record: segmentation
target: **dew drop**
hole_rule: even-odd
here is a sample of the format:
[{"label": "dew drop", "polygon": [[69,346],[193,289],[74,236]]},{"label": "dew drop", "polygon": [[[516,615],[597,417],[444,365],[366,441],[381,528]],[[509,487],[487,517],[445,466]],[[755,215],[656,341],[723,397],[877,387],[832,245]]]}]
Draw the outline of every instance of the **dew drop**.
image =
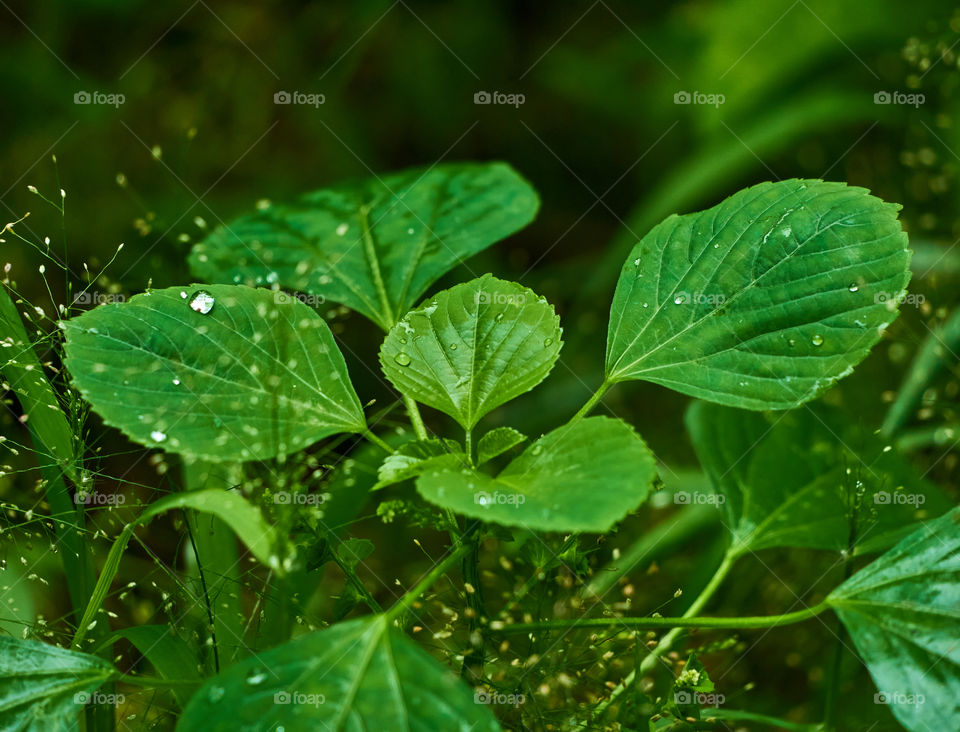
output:
[{"label": "dew drop", "polygon": [[394,359],[397,364],[401,366],[407,366],[411,363],[411,359],[409,355],[403,352],[398,352]]},{"label": "dew drop", "polygon": [[266,672],[260,669],[252,669],[248,674],[246,678],[246,682],[251,685],[259,685],[268,678]]},{"label": "dew drop", "polygon": [[539,455],[542,451],[542,445],[534,445],[532,449],[531,450],[531,454],[537,456],[535,455]]},{"label": "dew drop", "polygon": [[449,347],[451,351],[452,350],[457,350],[458,346],[456,343],[451,343]]},{"label": "dew drop", "polygon": [[818,335],[814,335],[811,341],[813,345],[819,347],[824,343],[824,339],[821,335],[817,334]]},{"label": "dew drop", "polygon": [[548,347],[553,344],[553,339],[551,338],[545,338],[543,342],[544,347]]},{"label": "dew drop", "polygon": [[167,437],[165,433],[157,430],[152,431],[150,435],[153,440],[157,442],[163,442]]},{"label": "dew drop", "polygon": [[339,236],[344,236],[349,229],[349,225],[346,223],[341,223],[336,230],[336,234]]},{"label": "dew drop", "polygon": [[190,298],[189,303],[190,308],[196,312],[205,315],[209,313],[213,308],[215,303],[215,299],[210,293],[204,290],[199,290]]},{"label": "dew drop", "polygon": [[181,382],[178,378],[174,378],[172,381],[173,385],[177,386],[181,384]]},{"label": "dew drop", "polygon": [[851,283],[848,288],[850,292],[857,292],[859,289],[858,285],[855,283]]},{"label": "dew drop", "polygon": [[220,701],[223,697],[225,693],[225,689],[220,686],[214,686],[209,689],[208,695],[208,700],[212,703],[216,703]]}]

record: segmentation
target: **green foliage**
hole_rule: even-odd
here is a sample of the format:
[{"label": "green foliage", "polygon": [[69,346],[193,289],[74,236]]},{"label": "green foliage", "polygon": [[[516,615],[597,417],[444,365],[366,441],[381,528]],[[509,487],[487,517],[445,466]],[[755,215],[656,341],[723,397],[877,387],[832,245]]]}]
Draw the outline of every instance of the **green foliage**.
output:
[{"label": "green foliage", "polygon": [[512,427],[497,427],[483,435],[477,444],[477,464],[482,464],[491,460],[526,441],[527,437]]},{"label": "green foliage", "polygon": [[380,352],[380,362],[385,374],[400,392],[452,416],[466,429],[472,429],[481,417],[496,407],[530,390],[546,378],[557,359],[562,345],[559,319],[546,301],[520,285],[485,276],[439,293],[425,304],[405,315],[387,335]]},{"label": "green foliage", "polygon": [[646,499],[656,474],[655,460],[641,438],[623,421],[603,417],[591,417],[570,425],[560,427],[537,440],[495,477],[469,470],[428,471],[417,479],[418,492],[427,500],[465,515],[508,526],[517,526],[546,531],[605,532]]},{"label": "green foliage", "polygon": [[91,699],[91,695],[104,684],[120,676],[111,664],[94,656],[61,649],[48,644],[31,641],[19,641],[0,635],[0,712],[4,728],[26,732],[56,732],[77,729],[76,716]]},{"label": "green foliage", "polygon": [[330,629],[306,635],[235,665],[199,690],[185,711],[178,727],[179,732],[231,730],[246,724],[275,728],[370,729],[394,729],[399,722],[407,729],[428,732],[435,730],[500,730],[487,706],[475,703],[471,691],[428,654],[392,627],[384,616],[341,622]]},{"label": "green foliage", "polygon": [[695,401],[687,413],[687,427],[698,455],[717,492],[715,503],[721,506],[734,543],[731,550],[736,554],[774,547],[802,547],[861,553],[885,550],[909,532],[916,521],[943,513],[950,505],[936,486],[922,479],[901,456],[870,432],[850,422],[843,412],[817,406],[788,413],[759,414]]},{"label": "green foliage", "polygon": [[831,593],[827,601],[837,612],[850,634],[878,688],[877,703],[888,704],[895,717],[909,730],[957,729],[960,725],[960,647],[957,642],[957,624],[960,617],[960,508],[954,508],[951,512],[926,524],[878,559],[855,574]]},{"label": "green foliage", "polygon": [[194,248],[189,261],[195,274],[208,281],[257,285],[274,283],[343,304],[363,314],[388,331],[431,284],[457,264],[530,223],[539,207],[537,195],[517,173],[504,163],[440,165],[353,182],[308,194],[293,204],[271,206],[217,229],[208,239]]},{"label": "green foliage", "polygon": [[897,218],[898,206],[882,202],[861,188],[812,180],[793,180],[755,185],[702,212],[666,218],[635,246],[622,269],[611,310],[605,374],[609,383],[639,378],[707,400],[748,409],[790,409],[813,399],[849,373],[864,358],[896,315],[896,307],[909,279],[907,241]]},{"label": "green foliage", "polygon": [[281,293],[228,285],[194,286],[146,292],[126,302],[102,306],[65,322],[67,364],[76,385],[106,421],[140,443],[211,460],[262,460],[301,449],[333,433],[364,431],[365,420],[339,350],[325,321],[303,303]]}]

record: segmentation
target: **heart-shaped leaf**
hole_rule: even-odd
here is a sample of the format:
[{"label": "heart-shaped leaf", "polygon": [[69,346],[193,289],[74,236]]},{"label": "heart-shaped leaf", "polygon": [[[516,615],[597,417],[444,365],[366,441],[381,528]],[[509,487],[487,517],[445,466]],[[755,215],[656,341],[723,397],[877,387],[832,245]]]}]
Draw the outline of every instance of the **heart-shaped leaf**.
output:
[{"label": "heart-shaped leaf", "polygon": [[864,189],[814,180],[791,180],[775,183],[765,183],[740,191],[717,206],[698,213],[666,218],[636,245],[623,268],[614,296],[608,332],[606,371],[608,383],[641,378],[693,396],[731,406],[752,409],[789,409],[816,397],[861,362],[897,314],[896,308],[909,279],[907,240],[896,217],[899,206],[881,201]]},{"label": "heart-shaped leaf", "polygon": [[95,656],[62,649],[43,643],[0,636],[0,715],[5,729],[27,732],[48,732],[52,730],[77,730],[77,719],[94,692],[102,685],[120,675],[111,664]]},{"label": "heart-shaped leaf", "polygon": [[508,526],[518,526],[545,531],[605,532],[646,499],[656,474],[655,459],[642,439],[624,421],[602,417],[592,417],[556,429],[537,440],[495,477],[468,470],[427,471],[417,479],[417,489],[428,501],[462,514]]},{"label": "heart-shaped leaf", "polygon": [[189,261],[198,278],[213,282],[254,284],[275,283],[351,307],[387,330],[410,309],[431,284],[459,263],[529,224],[540,205],[535,191],[506,163],[464,163],[409,170],[381,177],[341,185],[307,194],[291,205],[273,205],[221,227],[194,248]]},{"label": "heart-shaped leaf", "polygon": [[260,729],[389,730],[401,728],[413,732],[455,731],[493,731],[501,729],[487,706],[475,702],[472,691],[412,641],[390,626],[384,615],[339,623],[329,629],[305,635],[234,665],[201,688],[188,705],[177,727],[179,732],[231,732],[246,725]]},{"label": "heart-shaped leaf", "polygon": [[551,370],[562,346],[559,320],[550,304],[522,285],[485,276],[441,292],[415,310],[408,313],[389,332],[380,350],[380,361],[385,374],[400,392],[450,415],[466,429],[472,428],[483,415],[539,384]]},{"label": "heart-shaped leaf", "polygon": [[675,501],[721,505],[732,535],[732,551],[740,553],[775,547],[800,547],[846,551],[850,537],[850,517],[856,515],[855,552],[884,551],[914,529],[916,521],[943,513],[950,506],[937,487],[921,479],[904,459],[874,436],[873,431],[852,423],[842,412],[818,406],[786,413],[762,414],[695,401],[687,412],[687,427],[700,461],[715,487],[716,494],[677,493]]},{"label": "heart-shaped leaf", "polygon": [[877,686],[876,702],[889,705],[892,713],[908,730],[919,731],[960,729],[960,643],[957,639],[957,629],[960,622],[960,507],[926,524],[888,552],[855,574],[829,595],[827,602],[834,608],[845,625]]},{"label": "heart-shaped leaf", "polygon": [[61,324],[66,332],[66,363],[76,385],[107,423],[117,427],[140,443],[211,460],[261,460],[296,451],[336,432],[362,432],[366,423],[341,354],[325,321],[313,310],[285,293],[239,286],[196,286],[158,290],[136,296],[127,302],[103,305]]}]

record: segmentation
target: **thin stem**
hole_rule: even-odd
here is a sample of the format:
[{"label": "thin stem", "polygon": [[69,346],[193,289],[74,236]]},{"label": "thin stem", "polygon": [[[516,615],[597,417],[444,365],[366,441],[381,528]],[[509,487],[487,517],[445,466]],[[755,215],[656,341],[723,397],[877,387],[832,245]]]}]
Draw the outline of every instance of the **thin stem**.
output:
[{"label": "thin stem", "polygon": [[418,439],[423,440],[428,439],[428,434],[417,404],[413,398],[404,394],[402,397],[407,408],[409,417],[415,433]]},{"label": "thin stem", "polygon": [[453,566],[469,551],[469,544],[463,543],[458,546],[439,562],[410,590],[406,593],[391,607],[385,612],[385,621],[390,622],[405,611],[443,575]]},{"label": "thin stem", "polygon": [[216,622],[205,577],[200,553],[196,544],[192,529],[190,523],[190,516],[184,511],[185,524],[192,550],[197,562],[197,568],[203,594],[210,629],[216,674],[220,672],[220,662],[218,644],[216,633]]},{"label": "thin stem", "polygon": [[576,423],[590,412],[613,384],[605,380],[600,386],[580,409],[571,419],[568,424],[572,425]]},{"label": "thin stem", "polygon": [[777,626],[802,622],[825,612],[830,606],[824,601],[810,608],[780,615],[766,616],[720,617],[618,617],[547,621],[506,625],[496,630],[505,633],[535,632],[541,630],[622,626],[651,629],[662,628],[750,629],[772,628]]},{"label": "thin stem", "polygon": [[395,451],[388,443],[368,429],[363,432],[363,436],[372,443],[380,447],[388,453],[392,455]]},{"label": "thin stem", "polygon": [[472,467],[474,463],[473,454],[473,449],[472,428],[465,428],[465,452],[469,463]]}]

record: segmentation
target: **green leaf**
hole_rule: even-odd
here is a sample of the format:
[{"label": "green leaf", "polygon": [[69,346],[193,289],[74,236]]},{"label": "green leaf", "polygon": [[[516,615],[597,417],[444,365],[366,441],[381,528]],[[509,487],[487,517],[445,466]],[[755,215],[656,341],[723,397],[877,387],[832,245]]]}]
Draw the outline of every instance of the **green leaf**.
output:
[{"label": "green leaf", "polygon": [[951,512],[926,524],[884,555],[855,574],[831,593],[827,599],[847,628],[879,691],[876,702],[889,704],[892,714],[909,730],[918,731],[960,729],[960,645],[957,641],[957,628],[960,621],[960,508],[954,508]]},{"label": "green leaf", "polygon": [[27,732],[53,732],[78,729],[77,719],[92,695],[101,685],[120,676],[111,664],[95,656],[62,649],[43,643],[0,636],[0,717],[3,721],[3,728]]},{"label": "green leaf", "polygon": [[273,283],[349,306],[387,330],[417,302],[430,285],[459,263],[527,225],[534,217],[539,205],[536,193],[512,168],[502,163],[465,163],[410,170],[372,179],[348,183],[307,194],[291,205],[274,205],[220,228],[192,250],[190,266],[200,279],[220,282]]},{"label": "green leaf", "polygon": [[[196,680],[198,687],[201,681],[198,671],[198,657],[189,644],[179,636],[170,625],[141,625],[127,628],[115,633],[115,637],[121,637],[130,641],[143,656],[147,659],[162,678],[174,681]],[[171,692],[182,709],[196,687],[188,685],[171,686]],[[222,643],[225,639],[217,639]]]},{"label": "green leaf", "polygon": [[482,464],[500,455],[525,441],[527,436],[510,427],[497,427],[483,435],[477,444],[478,464]]},{"label": "green leaf", "polygon": [[[262,460],[298,450],[336,432],[363,432],[365,422],[360,404],[351,384],[344,360],[325,321],[306,305],[283,293],[240,286],[194,286],[145,292],[124,303],[103,305],[65,323],[67,364],[76,385],[108,424],[118,427],[139,443],[210,460]],[[211,305],[206,315],[193,308]]]},{"label": "green leaf", "polygon": [[359,729],[382,730],[403,729],[415,732],[500,730],[488,706],[475,703],[471,690],[412,641],[392,627],[383,615],[335,624],[329,629],[305,635],[235,665],[208,682],[191,700],[178,725],[178,732],[230,732],[248,724],[260,729],[321,729],[334,731]]},{"label": "green leaf", "polygon": [[145,524],[161,513],[175,509],[191,509],[211,514],[226,523],[246,545],[255,557],[276,572],[282,574],[284,570],[274,552],[278,542],[278,535],[274,527],[265,521],[259,509],[249,503],[239,494],[216,489],[207,489],[171,495],[153,503],[134,521],[126,525],[120,535],[112,545],[96,586],[86,608],[73,641],[73,646],[78,647],[93,623],[100,608],[118,571],[121,558],[136,528]]},{"label": "green leaf", "polygon": [[897,314],[896,307],[909,279],[907,240],[897,218],[898,205],[885,203],[861,188],[813,180],[792,180],[755,185],[702,212],[666,218],[635,246],[621,272],[611,309],[605,370],[610,383],[634,379],[650,381],[702,399],[748,409],[789,409],[816,397],[860,363]]},{"label": "green leaf", "polygon": [[427,469],[454,468],[470,465],[461,445],[455,441],[444,439],[429,439],[427,440],[413,440],[397,448],[395,453],[385,458],[378,472],[378,481],[372,490],[378,490],[416,477]]},{"label": "green leaf", "polygon": [[372,553],[375,547],[373,543],[366,539],[350,537],[346,539],[336,547],[336,552],[341,564],[352,570]]},{"label": "green leaf", "polygon": [[530,390],[542,381],[552,369],[561,348],[561,328],[552,306],[521,285],[497,279],[488,274],[440,293],[406,315],[388,334],[380,350],[380,361],[385,374],[400,392],[450,415],[466,429],[472,428],[482,416],[498,406]]},{"label": "green leaf", "polygon": [[429,501],[462,514],[508,526],[517,526],[544,531],[605,532],[646,499],[656,474],[655,460],[642,439],[623,421],[602,417],[592,417],[556,429],[536,441],[494,478],[468,469],[424,472],[417,480],[418,491]]},{"label": "green leaf", "polygon": [[686,424],[698,456],[717,494],[677,493],[674,500],[681,502],[720,505],[725,513],[725,523],[732,533],[732,551],[740,553],[775,547],[801,547],[841,551],[849,548],[851,506],[858,505],[855,553],[883,551],[915,528],[915,522],[945,511],[950,506],[937,487],[920,478],[906,460],[873,435],[873,431],[851,422],[843,412],[818,405],[787,413],[756,413],[695,401],[687,412]]}]

